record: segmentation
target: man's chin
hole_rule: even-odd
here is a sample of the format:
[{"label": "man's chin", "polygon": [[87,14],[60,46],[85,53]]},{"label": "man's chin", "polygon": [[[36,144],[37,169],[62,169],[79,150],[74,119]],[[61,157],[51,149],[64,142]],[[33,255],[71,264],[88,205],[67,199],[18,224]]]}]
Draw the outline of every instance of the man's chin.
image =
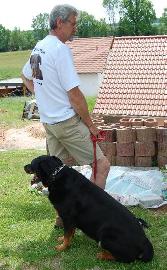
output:
[{"label": "man's chin", "polygon": [[74,39],[74,36],[72,36],[68,39],[71,43]]}]

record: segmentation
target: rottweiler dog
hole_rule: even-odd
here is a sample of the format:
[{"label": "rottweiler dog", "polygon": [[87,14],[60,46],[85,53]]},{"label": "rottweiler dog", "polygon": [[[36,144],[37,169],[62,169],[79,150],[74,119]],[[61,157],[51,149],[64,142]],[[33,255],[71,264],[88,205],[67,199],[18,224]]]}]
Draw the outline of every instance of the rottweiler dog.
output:
[{"label": "rottweiler dog", "polygon": [[36,175],[37,179],[42,182],[45,187],[48,187],[49,195],[49,199],[63,221],[64,227],[64,236],[57,240],[62,242],[55,248],[61,251],[70,246],[76,228],[80,229],[88,236],[96,241],[103,250],[96,256],[101,259],[112,260],[128,263],[133,262],[138,259],[144,262],[151,261],[154,253],[152,244],[151,243],[146,236],[142,224],[147,225],[142,219],[138,219],[124,206],[117,201],[106,192],[97,186],[76,170],[63,164],[61,160],[54,156],[47,156],[43,155],[32,160],[32,163],[24,166],[26,173]]}]

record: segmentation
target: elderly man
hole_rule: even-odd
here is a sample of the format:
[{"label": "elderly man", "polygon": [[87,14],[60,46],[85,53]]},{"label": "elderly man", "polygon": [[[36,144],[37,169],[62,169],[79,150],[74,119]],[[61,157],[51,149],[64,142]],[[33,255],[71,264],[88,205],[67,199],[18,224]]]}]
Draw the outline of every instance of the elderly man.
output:
[{"label": "elderly man", "polygon": [[[76,31],[78,11],[70,5],[58,5],[53,8],[50,14],[49,22],[50,24],[50,34],[37,43],[32,52],[30,58],[23,69],[22,79],[29,90],[34,91],[40,115],[40,120],[45,127],[48,147],[50,155],[54,155],[58,157],[64,162],[68,159],[69,155],[73,156],[77,163],[81,165],[88,164],[93,165],[94,156],[93,153],[93,145],[90,136],[92,134],[97,136],[99,132],[95,125],[93,123],[89,114],[87,104],[84,96],[80,90],[79,87],[80,82],[73,63],[73,60],[70,49],[65,43],[66,41],[71,40]],[[110,166],[109,162],[103,154],[99,147],[97,145],[97,172],[96,179],[93,179],[93,173],[90,179],[95,182],[95,184],[104,189],[106,180]]]}]

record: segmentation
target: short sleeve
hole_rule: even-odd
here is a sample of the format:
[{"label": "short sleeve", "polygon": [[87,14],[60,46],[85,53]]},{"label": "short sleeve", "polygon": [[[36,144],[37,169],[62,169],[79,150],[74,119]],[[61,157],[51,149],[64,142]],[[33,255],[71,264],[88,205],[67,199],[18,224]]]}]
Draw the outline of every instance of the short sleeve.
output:
[{"label": "short sleeve", "polygon": [[28,60],[26,64],[24,66],[22,70],[23,75],[28,79],[31,80],[33,80],[32,73],[31,65],[30,64],[30,60]]},{"label": "short sleeve", "polygon": [[75,66],[74,66],[72,54],[69,48],[65,45],[59,47],[57,58],[55,60],[56,69],[58,73],[58,75],[60,82],[61,86],[67,91],[68,91],[75,87],[80,85],[80,82],[79,77],[75,69]]}]

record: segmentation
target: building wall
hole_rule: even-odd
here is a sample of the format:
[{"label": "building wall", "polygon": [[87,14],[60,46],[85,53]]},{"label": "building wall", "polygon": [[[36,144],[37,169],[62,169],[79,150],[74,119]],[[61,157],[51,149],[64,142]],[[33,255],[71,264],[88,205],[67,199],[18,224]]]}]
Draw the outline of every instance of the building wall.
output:
[{"label": "building wall", "polygon": [[80,88],[84,95],[87,96],[96,96],[98,95],[98,91],[101,85],[102,81],[102,79],[103,75],[100,73],[87,73],[83,74],[78,74],[80,79],[81,85],[80,83]]}]

